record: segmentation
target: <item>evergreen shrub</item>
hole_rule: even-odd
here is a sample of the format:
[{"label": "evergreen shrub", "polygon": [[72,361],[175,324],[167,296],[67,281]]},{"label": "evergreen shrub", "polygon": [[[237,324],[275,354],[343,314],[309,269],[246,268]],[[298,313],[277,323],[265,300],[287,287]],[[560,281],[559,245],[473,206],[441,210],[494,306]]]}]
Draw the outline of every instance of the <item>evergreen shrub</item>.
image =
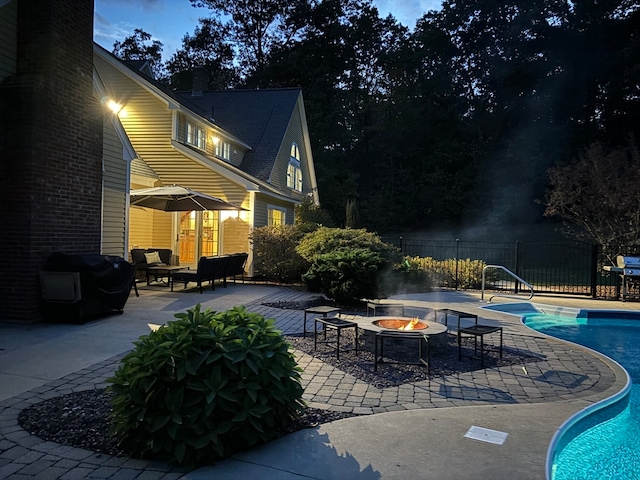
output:
[{"label": "evergreen shrub", "polygon": [[177,464],[189,467],[205,464],[271,439],[278,435],[304,407],[299,368],[287,342],[271,321],[240,306],[218,313],[207,310],[203,312],[198,305],[184,313],[176,314],[177,319],[142,337],[134,343],[135,349],[124,357],[109,386],[113,394],[113,431],[122,447],[130,454],[146,458],[173,459]]},{"label": "evergreen shrub", "polygon": [[295,251],[300,240],[308,231],[308,225],[304,223],[305,229],[298,225],[288,225],[273,225],[254,228],[251,234],[251,239],[253,243],[254,265],[255,273],[271,280],[288,283],[300,282],[302,274],[308,270],[310,263]]}]

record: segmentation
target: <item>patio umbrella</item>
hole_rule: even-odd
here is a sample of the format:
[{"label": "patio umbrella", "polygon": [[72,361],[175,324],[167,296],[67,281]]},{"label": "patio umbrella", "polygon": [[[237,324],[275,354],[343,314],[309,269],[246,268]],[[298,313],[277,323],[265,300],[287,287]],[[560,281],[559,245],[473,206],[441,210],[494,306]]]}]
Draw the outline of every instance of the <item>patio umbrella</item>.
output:
[{"label": "patio umbrella", "polygon": [[181,211],[204,210],[244,210],[244,209],[218,198],[177,185],[149,188],[145,189],[131,190],[130,195],[130,205],[161,210],[169,212]]}]

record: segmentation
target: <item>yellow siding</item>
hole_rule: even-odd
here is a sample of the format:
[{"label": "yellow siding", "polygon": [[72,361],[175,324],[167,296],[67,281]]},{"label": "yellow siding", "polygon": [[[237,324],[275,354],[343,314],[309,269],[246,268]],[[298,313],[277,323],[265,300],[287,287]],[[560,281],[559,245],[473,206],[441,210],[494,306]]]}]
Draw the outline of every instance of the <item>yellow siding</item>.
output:
[{"label": "yellow siding", "polygon": [[153,243],[153,210],[136,207],[131,207],[129,213],[129,246],[131,249],[136,248],[147,248],[155,246]]},{"label": "yellow siding", "polygon": [[268,225],[268,208],[271,206],[286,210],[286,215],[285,222],[288,224],[294,224],[294,208],[290,202],[281,201],[265,195],[256,195],[255,204],[254,227],[259,227]]},{"label": "yellow siding", "polygon": [[222,247],[222,254],[229,254],[234,253],[249,252],[249,243],[248,239],[249,233],[249,224],[241,219],[236,217],[227,218],[223,223],[222,228],[224,239]]},{"label": "yellow siding", "polygon": [[0,80],[16,73],[17,45],[17,0],[14,0],[0,7]]},{"label": "yellow siding", "polygon": [[104,166],[102,228],[102,254],[127,257],[124,247],[126,228],[126,198],[128,194],[127,189],[127,176],[128,162],[123,159],[123,146],[116,133],[109,117],[105,117],[103,123],[103,158]]},{"label": "yellow siding", "polygon": [[152,233],[152,243],[151,247],[160,248],[171,248],[171,235],[172,213],[163,211],[155,210],[153,215],[154,217]]},{"label": "yellow siding", "polygon": [[[206,128],[204,124],[199,124],[200,127],[206,130],[205,154],[211,157],[215,157],[215,143],[212,141],[214,136],[219,138],[223,141],[230,144],[230,159],[225,161],[234,166],[239,167],[246,151],[246,149],[224,138],[217,132],[210,128]],[[177,141],[187,144],[187,119],[185,115],[179,113],[177,124]]]}]

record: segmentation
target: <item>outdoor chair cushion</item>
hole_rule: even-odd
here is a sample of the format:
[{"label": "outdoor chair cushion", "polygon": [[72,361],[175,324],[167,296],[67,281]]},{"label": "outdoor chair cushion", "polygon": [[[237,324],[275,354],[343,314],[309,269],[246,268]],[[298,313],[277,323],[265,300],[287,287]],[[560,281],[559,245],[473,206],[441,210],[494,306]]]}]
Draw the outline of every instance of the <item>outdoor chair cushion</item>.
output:
[{"label": "outdoor chair cushion", "polygon": [[148,266],[155,266],[159,265],[163,263],[160,258],[159,253],[158,251],[154,251],[152,252],[144,253],[145,258]]}]

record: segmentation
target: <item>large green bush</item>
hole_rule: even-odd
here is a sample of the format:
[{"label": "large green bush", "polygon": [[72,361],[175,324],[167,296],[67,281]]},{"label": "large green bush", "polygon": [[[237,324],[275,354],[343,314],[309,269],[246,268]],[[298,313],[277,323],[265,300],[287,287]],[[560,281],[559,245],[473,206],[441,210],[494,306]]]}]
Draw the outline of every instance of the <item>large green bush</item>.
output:
[{"label": "large green bush", "polygon": [[318,255],[307,273],[302,276],[312,291],[320,291],[334,300],[347,303],[357,299],[366,298],[374,298],[378,296],[377,287],[377,276],[387,262],[383,259],[379,253],[360,248],[339,250],[334,252]]},{"label": "large green bush", "polygon": [[383,242],[377,234],[368,232],[364,229],[347,229],[321,227],[304,236],[295,250],[310,263],[311,267],[303,277],[309,290],[322,292],[334,300],[348,302],[364,298],[375,298],[381,295],[378,279],[381,272],[388,270],[401,259],[401,252],[395,247]]},{"label": "large green bush", "polygon": [[298,225],[287,225],[258,226],[251,232],[251,240],[253,244],[254,262],[255,273],[268,279],[283,282],[300,282],[302,274],[308,270],[310,264],[300,255],[295,250],[301,238],[309,231],[309,224],[304,224],[305,229]]},{"label": "large green bush", "polygon": [[198,305],[185,313],[175,314],[178,319],[139,339],[133,351],[124,357],[120,366],[109,382],[113,394],[113,430],[123,448],[130,454],[150,458],[174,459],[178,464],[191,467],[218,459],[275,437],[304,406],[300,381],[300,370],[282,334],[275,329],[273,321],[239,307],[220,313],[204,311]]},{"label": "large green bush", "polygon": [[401,261],[402,255],[399,249],[382,241],[377,233],[369,232],[365,229],[354,229],[330,228],[321,226],[316,230],[304,236],[295,250],[310,263],[315,261],[316,257],[341,250],[352,249],[365,249],[380,255],[383,259],[391,264],[396,263]]}]

